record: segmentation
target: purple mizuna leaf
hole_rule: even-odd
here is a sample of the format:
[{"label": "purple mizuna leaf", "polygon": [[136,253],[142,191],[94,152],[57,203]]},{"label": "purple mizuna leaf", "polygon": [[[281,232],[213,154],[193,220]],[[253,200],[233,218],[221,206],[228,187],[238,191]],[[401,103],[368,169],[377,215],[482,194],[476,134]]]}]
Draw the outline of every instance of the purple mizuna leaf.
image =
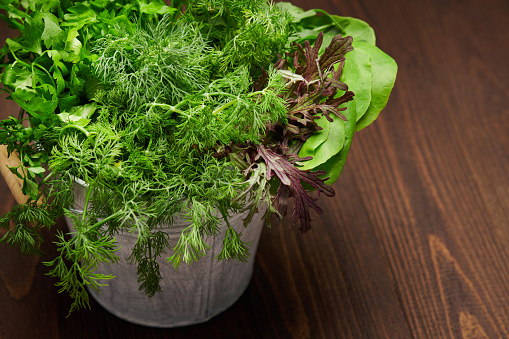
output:
[{"label": "purple mizuna leaf", "polygon": [[[293,197],[295,204],[292,216],[293,222],[293,227],[299,222],[299,230],[303,233],[307,231],[311,228],[311,224],[310,207],[320,214],[323,212],[321,208],[317,203],[318,197],[311,197],[302,185],[304,183],[313,187],[318,191],[318,195],[322,193],[330,197],[335,195],[335,191],[324,183],[328,179],[320,179],[319,176],[327,173],[320,171],[311,172],[308,170],[302,170],[296,167],[292,161],[295,162],[298,157],[294,155],[292,160],[269,149],[262,145],[257,145],[258,157],[262,158],[266,165],[267,171],[266,177],[269,181],[274,175],[277,176],[281,183],[278,189],[276,197],[272,201],[273,205],[282,217],[286,216],[287,210],[287,206],[289,197]],[[272,223],[279,224],[280,220],[271,220]],[[273,217],[269,213],[265,219]]]}]

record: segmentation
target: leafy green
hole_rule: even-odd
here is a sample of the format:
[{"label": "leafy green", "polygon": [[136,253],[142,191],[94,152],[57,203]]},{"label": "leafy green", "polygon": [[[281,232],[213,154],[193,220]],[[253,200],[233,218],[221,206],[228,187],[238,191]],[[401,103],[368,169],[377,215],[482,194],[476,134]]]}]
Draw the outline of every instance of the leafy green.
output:
[{"label": "leafy green", "polygon": [[[276,195],[272,200],[272,204],[277,213],[271,213],[273,210],[268,210],[265,216],[266,223],[279,224],[280,219],[286,215],[288,202],[289,198],[292,197],[295,204],[292,216],[293,222],[293,226],[299,224],[299,230],[303,233],[307,231],[311,228],[311,222],[310,209],[314,209],[317,213],[322,214],[322,209],[317,203],[318,197],[313,197],[305,190],[305,185],[309,185],[323,194],[330,197],[335,195],[334,190],[325,184],[325,180],[318,177],[327,173],[320,171],[309,172],[293,165],[299,158],[295,156],[285,156],[288,154],[279,154],[261,145],[257,147],[257,156],[263,160],[267,167],[267,172],[266,176],[269,181],[274,174],[281,182]],[[275,214],[279,220],[272,220]]]},{"label": "leafy green", "polygon": [[288,2],[278,2],[277,6],[287,11],[293,18],[293,22],[297,23],[303,28],[297,34],[301,40],[296,41],[301,44],[303,40],[315,40],[319,33],[323,32],[325,36],[329,36],[331,38],[323,38],[326,46],[333,36],[340,34],[343,36],[351,36],[355,42],[365,42],[374,45],[376,40],[374,30],[366,22],[356,18],[332,15],[325,11],[320,9],[314,9],[306,11]]},{"label": "leafy green", "polygon": [[[316,123],[323,129],[310,137],[303,146],[298,155],[303,158],[310,156],[313,158],[305,162],[301,169],[305,170],[316,168],[327,161],[342,150],[345,138],[345,124],[343,120],[333,115],[333,121],[331,122],[324,118],[320,118]],[[317,144],[321,139],[325,139],[322,143]],[[317,141],[313,140],[316,136]]]},{"label": "leafy green", "polygon": [[[375,46],[375,35],[373,29],[365,22],[355,18],[332,15],[320,9],[305,11],[289,3],[282,2],[277,5],[287,10],[293,17],[293,21],[303,28],[297,34],[296,42],[309,41],[314,41],[318,38],[319,34],[323,34],[323,45],[327,45],[336,35],[351,36],[354,49],[346,55],[345,65],[335,67],[343,67],[341,81],[349,85],[347,89],[355,93],[355,104],[349,104],[348,110],[355,106],[357,123],[353,128],[357,131],[372,123],[386,104],[394,84],[397,71],[397,67],[395,61]],[[343,140],[339,139],[335,147],[323,147],[322,140],[328,139],[329,144],[334,144],[327,135],[331,128],[317,131],[303,145],[299,156],[313,156],[312,160],[305,162],[302,168],[325,170],[330,176],[326,184],[332,184],[341,173],[349,146],[347,142],[343,145]],[[349,122],[337,121],[333,124],[342,124],[341,129],[345,131],[352,127]],[[323,46],[319,53],[324,53]],[[337,149],[343,150],[338,154]],[[347,134],[347,141],[351,140]]]},{"label": "leafy green", "polygon": [[315,170],[320,170],[326,172],[328,179],[324,182],[328,185],[332,185],[339,177],[343,170],[352,141],[355,130],[356,122],[355,124],[356,119],[355,115],[356,111],[356,106],[355,108],[357,102],[354,100],[344,104],[347,108],[344,112],[347,119],[345,126],[344,124],[345,136],[344,141],[340,152],[335,154],[324,163],[318,166]]},{"label": "leafy green", "polygon": [[[89,306],[89,296],[85,289],[86,285],[99,292],[99,286],[107,286],[99,281],[115,278],[114,276],[94,273],[94,270],[102,263],[117,263],[119,258],[115,255],[116,247],[114,240],[110,237],[101,235],[96,229],[81,229],[79,228],[74,231],[73,236],[70,240],[66,240],[60,231],[57,235],[60,255],[52,261],[45,264],[53,267],[48,273],[48,275],[59,277],[60,281],[55,285],[60,286],[60,292],[64,291],[74,298],[74,302],[71,307],[70,312],[78,308]],[[75,225],[79,225],[76,215],[69,212],[68,215],[75,221]],[[66,261],[71,261],[71,266],[66,265]]]},{"label": "leafy green", "polygon": [[[327,141],[330,135],[331,129],[331,123],[326,119],[321,117],[314,122],[318,125],[320,129],[309,136],[302,148],[300,149],[299,154],[300,157],[305,157],[314,156],[317,150],[321,145]],[[307,165],[311,160],[305,163]],[[317,159],[313,158],[312,160],[314,161]]]},{"label": "leafy green", "polygon": [[314,10],[318,13],[321,13],[329,17],[331,21],[337,29],[339,29],[343,36],[352,36],[355,43],[360,42],[364,42],[375,46],[376,40],[373,28],[371,27],[365,22],[359,19],[350,17],[343,17],[335,15],[331,15],[323,10]]},{"label": "leafy green", "polygon": [[378,116],[380,112],[386,105],[395,82],[397,70],[397,64],[392,58],[375,46],[365,43],[360,42],[355,46],[359,49],[369,53],[371,65],[373,72],[371,84],[371,95],[372,99],[366,112],[357,122],[356,130],[358,131],[372,123]]},{"label": "leafy green", "polygon": [[[160,0],[125,0],[55,1],[16,0],[0,2],[1,18],[20,32],[20,37],[7,40],[1,51],[2,91],[20,106],[19,116],[0,121],[0,143],[8,145],[8,152],[19,154],[21,165],[9,169],[23,181],[22,192],[28,196],[27,203],[15,207],[0,219],[0,227],[7,233],[0,241],[19,245],[25,253],[39,253],[41,227],[50,227],[59,216],[66,215],[73,220],[72,238],[57,234],[58,256],[46,263],[61,289],[75,298],[71,310],[89,305],[86,285],[96,289],[102,286],[100,280],[114,277],[94,273],[99,264],[117,262],[115,235],[126,231],[138,237],[129,259],[137,268],[140,290],[150,296],[160,292],[161,268],[155,259],[169,252],[167,260],[177,269],[181,263],[191,264],[208,253],[207,237],[223,237],[223,247],[216,259],[245,261],[249,256],[249,245],[229,223],[229,216],[246,210],[245,227],[264,204],[266,225],[277,225],[288,212],[288,200],[294,199],[293,223],[303,233],[311,228],[311,210],[322,213],[316,193],[332,196],[336,193],[328,185],[337,179],[344,165],[354,132],[372,122],[386,103],[397,71],[393,60],[375,47],[374,31],[362,20],[332,15],[320,10],[305,11],[288,3],[269,4],[264,0],[177,0],[170,7]],[[190,224],[183,231],[173,249],[160,226],[172,226],[178,213]],[[83,193],[85,200],[81,210],[75,206],[75,196]],[[227,227],[220,235],[221,224]]]},{"label": "leafy green", "polygon": [[93,65],[94,73],[105,85],[111,85],[112,90],[108,87],[109,99],[121,105],[128,103],[130,109],[135,110],[139,109],[141,105],[158,100],[172,104],[176,104],[186,96],[204,88],[210,77],[209,70],[207,66],[211,61],[209,54],[210,49],[196,25],[183,23],[173,24],[170,17],[166,16],[154,26],[150,25],[145,29],[138,29],[132,34],[123,29],[119,29],[116,35],[108,35],[97,40],[92,51],[99,56]]},{"label": "leafy green", "polygon": [[371,83],[373,75],[372,67],[370,58],[370,54],[359,48],[354,47],[353,51],[347,54],[341,80],[349,85],[349,89],[355,93],[356,109],[356,117],[357,121],[365,114],[371,104],[372,99],[371,95],[372,95]]},{"label": "leafy green", "polygon": [[243,16],[245,21],[239,25],[239,29],[234,37],[226,43],[222,50],[221,65],[221,70],[226,70],[229,66],[233,67],[237,65],[248,65],[256,67],[262,67],[273,61],[276,53],[284,51],[286,45],[291,31],[289,24],[291,18],[280,11],[273,5],[261,7],[264,10],[243,10]]},{"label": "leafy green", "polygon": [[[298,224],[301,232],[307,232],[311,226],[310,208],[319,213],[323,211],[316,202],[317,197],[308,194],[308,187],[328,196],[333,196],[336,192],[323,183],[326,179],[319,178],[327,173],[320,171],[312,171],[300,168],[303,161],[310,161],[311,157],[299,157],[299,151],[305,141],[310,139],[321,128],[316,121],[324,117],[329,122],[345,119],[339,106],[352,99],[353,93],[347,92],[337,96],[338,90],[347,90],[347,86],[339,80],[342,67],[334,71],[334,66],[345,62],[345,53],[351,50],[351,38],[334,37],[321,56],[318,57],[324,35],[320,33],[313,48],[308,41],[303,45],[297,45],[297,51],[292,56],[288,53],[285,58],[281,58],[274,66],[286,81],[286,90],[279,94],[287,103],[287,121],[278,121],[271,126],[269,134],[261,145],[246,145],[240,148],[239,154],[232,158],[250,177],[247,182],[249,189],[254,189],[256,193],[250,195],[254,202],[261,203],[267,201],[268,208],[265,214],[266,224],[278,225],[283,217],[287,214],[288,200],[292,198],[295,204],[292,216],[294,226]],[[333,139],[341,135],[334,124],[332,136],[328,135],[323,147],[340,150]],[[254,85],[255,90],[270,84],[270,74],[263,73]],[[271,199],[267,198],[271,186],[267,183],[274,177],[279,184],[276,194]],[[249,216],[253,215],[257,207],[255,204],[248,204]],[[245,190],[239,194],[243,198],[248,196]]]}]

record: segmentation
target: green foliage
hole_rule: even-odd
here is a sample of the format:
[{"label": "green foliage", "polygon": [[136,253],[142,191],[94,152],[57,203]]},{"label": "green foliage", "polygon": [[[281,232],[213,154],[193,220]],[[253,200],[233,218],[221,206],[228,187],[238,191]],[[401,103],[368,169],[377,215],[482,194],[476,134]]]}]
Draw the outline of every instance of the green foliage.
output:
[{"label": "green foliage", "polygon": [[[196,145],[200,148],[211,149],[218,141],[227,146],[230,142],[243,143],[249,141],[259,143],[267,125],[279,121],[285,121],[287,111],[284,100],[278,95],[285,89],[283,79],[279,73],[272,71],[268,86],[261,91],[249,92],[250,81],[246,67],[239,67],[236,71],[221,79],[216,80],[206,90],[199,93],[187,102],[183,103],[187,116],[183,117],[182,124],[178,125],[177,143],[181,144],[182,149],[186,150],[190,145]],[[237,87],[232,86],[237,83]]]},{"label": "green foliage", "polygon": [[219,70],[223,73],[233,70],[238,66],[247,66],[257,74],[259,67],[267,68],[272,63],[276,61],[278,53],[282,53],[289,49],[288,39],[295,29],[291,24],[291,16],[272,3],[267,4],[265,0],[215,0],[209,1],[197,0],[183,1],[188,6],[187,13],[191,21],[197,21],[203,24],[202,32],[211,40],[213,45],[217,47],[220,57],[218,62]]},{"label": "green foliage", "polygon": [[284,12],[282,12],[274,5],[270,5],[255,9],[243,9],[244,22],[240,25],[240,29],[236,32],[234,37],[227,42],[222,50],[222,54],[220,62],[222,71],[240,65],[247,65],[257,67],[267,67],[268,63],[275,60],[275,55],[284,51],[288,42],[288,38],[291,32],[291,27],[289,24],[291,17]]},{"label": "green foliage", "polygon": [[[348,111],[356,107],[355,117],[356,121],[352,129],[358,131],[372,123],[386,105],[396,79],[397,66],[394,60],[375,46],[375,35],[373,29],[365,22],[355,18],[332,15],[320,9],[305,11],[287,2],[281,2],[276,5],[292,14],[294,22],[302,28],[296,35],[295,41],[299,43],[306,41],[315,41],[319,34],[323,33],[323,46],[327,45],[338,34],[352,37],[354,49],[346,55],[344,66],[336,65],[336,69],[342,67],[341,81],[348,84],[348,89],[355,93],[355,103],[348,105]],[[343,168],[351,140],[350,132],[346,132],[346,139],[342,136],[335,145],[331,145],[333,138],[328,138],[331,128],[322,120],[322,130],[315,133],[302,147],[300,156],[313,156],[312,160],[305,162],[302,168],[306,169],[325,170],[330,177],[326,182],[330,185],[337,179]],[[330,125],[335,130],[351,131],[352,127],[351,122],[338,119]],[[324,53],[324,47],[321,47],[320,53]],[[345,92],[339,91],[338,96]],[[326,139],[328,144],[323,143]]]},{"label": "green foliage", "polygon": [[192,261],[196,261],[200,258],[206,255],[207,250],[211,247],[207,245],[204,240],[200,235],[199,230],[199,226],[192,224],[182,231],[182,234],[177,244],[174,249],[174,254],[168,258],[168,262],[172,263],[175,269],[177,270],[181,262],[184,262],[189,265]]},{"label": "green foliage", "polygon": [[347,119],[345,126],[344,124],[345,137],[340,151],[318,166],[316,169],[321,170],[327,173],[327,175],[322,177],[329,177],[325,182],[328,185],[332,185],[339,177],[344,167],[354,134],[356,125],[356,101],[354,100],[344,104],[347,108],[344,112]]},{"label": "green foliage", "polygon": [[162,278],[159,265],[156,259],[162,255],[169,246],[167,233],[160,231],[153,231],[155,232],[146,231],[145,235],[139,236],[138,240],[134,248],[132,253],[128,259],[137,265],[138,282],[140,283],[140,290],[146,293],[147,296],[152,297],[158,292],[162,292],[160,285],[160,281]]},{"label": "green foliage", "polygon": [[360,41],[356,46],[358,49],[364,51],[369,54],[372,71],[371,86],[371,98],[369,106],[362,116],[358,118],[356,129],[358,131],[372,123],[376,119],[383,108],[385,108],[396,79],[397,69],[397,64],[392,58],[375,46],[361,42]]},{"label": "green foliage", "polygon": [[302,169],[313,169],[324,163],[331,158],[330,154],[334,155],[340,152],[344,145],[345,135],[345,124],[343,120],[333,115],[332,120],[334,121],[330,122],[325,118],[323,117],[317,120],[317,124],[322,128],[319,133],[313,134],[304,144],[299,153],[299,156],[303,158],[311,155],[312,159],[303,163]]},{"label": "green foliage", "polygon": [[[393,60],[375,47],[373,30],[361,20],[330,15],[320,10],[306,11],[287,3],[270,4],[263,0],[181,0],[166,6],[162,0],[0,1],[1,18],[22,34],[17,38],[7,40],[1,51],[1,90],[21,107],[19,115],[0,122],[0,142],[20,157],[21,166],[9,169],[23,181],[22,192],[28,196],[27,204],[16,206],[0,219],[0,227],[7,232],[0,241],[18,245],[24,253],[39,253],[41,238],[39,230],[65,214],[74,222],[70,235],[57,234],[58,257],[44,264],[51,268],[48,274],[59,279],[58,285],[75,299],[70,311],[88,305],[87,285],[96,290],[113,276],[94,273],[98,265],[117,262],[115,236],[125,231],[138,237],[129,260],[137,266],[139,289],[150,296],[160,292],[161,268],[156,260],[163,255],[177,269],[182,262],[190,264],[208,253],[207,237],[223,237],[223,248],[217,259],[247,261],[250,246],[228,222],[232,214],[247,210],[246,227],[263,205],[267,205],[266,222],[279,221],[287,212],[287,200],[292,197],[296,203],[293,218],[303,232],[310,228],[310,208],[321,211],[314,197],[308,195],[308,186],[330,197],[335,192],[324,184],[336,180],[344,165],[355,128],[360,129],[373,121],[386,103],[397,72]],[[183,231],[174,249],[160,226],[172,226],[177,213],[189,224]],[[74,193],[85,190],[83,211],[76,208]],[[321,39],[316,47],[291,45]],[[337,38],[336,34],[353,35],[354,52],[350,52],[352,38]],[[356,92],[356,101],[346,103],[353,96],[344,81]],[[221,225],[226,225],[226,233],[220,234]]]},{"label": "green foliage", "polygon": [[202,89],[208,84],[210,71],[207,66],[211,61],[210,48],[199,32],[199,27],[195,24],[178,22],[174,24],[169,16],[165,16],[154,26],[150,25],[145,29],[137,28],[133,35],[119,26],[117,35],[108,35],[96,41],[92,51],[99,56],[93,65],[95,74],[104,84],[113,86],[113,91],[109,88],[104,89],[110,93],[109,99],[115,103],[133,110],[138,110],[142,104],[156,101],[175,104],[182,100],[188,95]]},{"label": "green foliage", "polygon": [[[66,240],[60,231],[57,236],[57,241],[59,256],[49,262],[45,262],[45,265],[53,268],[47,274],[59,278],[57,285],[61,287],[59,291],[68,293],[75,300],[71,306],[70,312],[76,309],[89,306],[89,297],[85,287],[87,286],[98,291],[100,286],[107,286],[101,281],[114,278],[114,276],[94,273],[95,269],[102,263],[117,263],[118,257],[114,254],[117,249],[114,239],[108,236],[102,235],[98,230],[86,228],[78,217],[70,212],[67,212],[68,216],[72,218],[76,226],[73,236],[70,240]],[[66,264],[70,261],[70,265]]]},{"label": "green foliage", "polygon": [[[12,245],[17,244],[22,252],[26,254],[41,254],[39,247],[42,238],[39,233],[37,228],[30,226],[26,223],[22,223],[22,219],[26,219],[26,216],[18,211],[13,213],[12,212],[5,215],[0,220],[0,228],[1,228],[7,231],[0,241]],[[14,228],[10,228],[10,222],[11,218],[18,221]],[[28,211],[29,213],[33,211]]]},{"label": "green foliage", "polygon": [[242,234],[239,233],[230,226],[227,230],[223,242],[223,248],[219,255],[215,258],[218,260],[230,260],[234,259],[242,262],[246,262],[250,255],[249,253],[248,246],[251,244],[247,242],[243,242],[240,238]]}]

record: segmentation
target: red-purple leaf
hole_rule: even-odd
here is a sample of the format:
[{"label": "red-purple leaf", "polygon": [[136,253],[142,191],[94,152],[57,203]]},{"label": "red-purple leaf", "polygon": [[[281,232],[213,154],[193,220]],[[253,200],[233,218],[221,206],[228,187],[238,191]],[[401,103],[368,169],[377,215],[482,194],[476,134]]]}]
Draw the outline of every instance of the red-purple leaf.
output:
[{"label": "red-purple leaf", "polygon": [[[288,200],[291,196],[294,200],[294,210],[292,216],[294,226],[299,222],[299,230],[306,233],[311,227],[311,223],[310,208],[314,209],[317,213],[322,214],[322,209],[317,203],[318,197],[311,197],[302,185],[304,183],[316,189],[318,194],[322,193],[330,197],[335,195],[335,191],[324,183],[328,179],[321,179],[318,177],[327,173],[320,171],[311,172],[308,170],[302,170],[296,167],[293,162],[300,160],[296,154],[281,155],[262,145],[257,146],[258,157],[262,158],[266,165],[267,171],[266,177],[269,181],[275,174],[281,182],[276,196],[273,200],[273,205],[282,217],[286,216]],[[280,220],[272,220],[272,223],[279,224]],[[268,219],[273,219],[270,213],[265,217]]]},{"label": "red-purple leaf", "polygon": [[[274,68],[279,69],[285,79],[287,79],[289,88],[285,95],[289,108],[288,123],[294,126],[287,126],[283,131],[294,133],[296,138],[305,139],[312,133],[319,129],[315,121],[321,115],[325,116],[327,120],[332,121],[331,113],[344,120],[346,119],[341,112],[344,108],[339,109],[340,105],[352,99],[354,94],[348,90],[348,86],[339,80],[341,75],[345,58],[345,53],[353,49],[351,37],[343,38],[339,35],[335,36],[323,54],[319,56],[319,51],[323,41],[323,33],[319,33],[313,48],[307,40],[304,46],[297,44],[297,50],[293,56],[294,71],[287,68],[291,65],[285,60],[291,56],[286,54],[286,59],[280,58]],[[339,90],[346,92],[341,96],[334,98]],[[302,133],[302,126],[307,127],[306,133]],[[339,63],[339,68],[335,71],[333,66]]]},{"label": "red-purple leaf", "polygon": [[[352,37],[335,36],[323,54],[318,54],[323,41],[323,33],[319,34],[312,48],[307,40],[304,46],[297,45],[297,51],[292,55],[288,53],[273,66],[286,81],[287,91],[279,95],[286,100],[288,115],[285,123],[279,122],[267,127],[267,134],[263,144],[247,146],[241,158],[251,163],[264,163],[264,173],[260,173],[261,167],[255,167],[242,162],[243,168],[252,175],[248,186],[251,190],[258,182],[258,178],[262,177],[267,181],[276,176],[279,180],[279,187],[275,196],[271,199],[267,196],[269,208],[265,216],[267,222],[276,226],[287,213],[289,199],[293,198],[295,203],[292,216],[293,226],[299,223],[299,230],[304,233],[311,228],[310,208],[321,214],[322,210],[317,202],[319,195],[334,196],[334,190],[324,183],[328,178],[321,179],[327,172],[303,170],[295,166],[299,161],[310,160],[306,158],[299,158],[298,154],[303,144],[312,133],[321,129],[315,121],[322,116],[332,122],[331,113],[346,121],[346,118],[340,113],[346,108],[338,108],[342,104],[351,100],[354,94],[348,90],[348,86],[340,80],[346,53],[352,49]],[[262,70],[262,76],[254,83],[254,91],[261,90],[267,83],[267,73]],[[339,90],[344,91],[344,95],[335,98]],[[310,188],[317,191],[313,197],[309,193]],[[334,70],[334,65],[338,65],[337,70]]]}]

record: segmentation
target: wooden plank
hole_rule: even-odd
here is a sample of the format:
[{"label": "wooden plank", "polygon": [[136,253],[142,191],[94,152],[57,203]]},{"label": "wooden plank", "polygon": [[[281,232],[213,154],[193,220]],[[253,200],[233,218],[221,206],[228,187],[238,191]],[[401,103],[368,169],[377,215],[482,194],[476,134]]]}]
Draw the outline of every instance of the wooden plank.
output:
[{"label": "wooden plank", "polygon": [[258,338],[258,331],[252,319],[254,318],[247,292],[231,308],[206,323],[186,327],[162,329],[146,327],[130,323],[116,317],[105,310],[92,299],[91,305],[92,310],[81,310],[74,312],[66,319],[70,299],[64,295],[59,295],[59,302],[65,306],[59,307],[58,324],[60,338],[74,338],[78,339],[99,338],[116,338],[120,336],[126,339],[151,338],[158,339],[200,338],[202,337],[219,338],[227,333],[229,338]]},{"label": "wooden plank", "polygon": [[[501,85],[507,78],[507,67],[485,74],[478,69],[481,55],[492,55],[482,62],[482,70],[507,56],[507,44],[500,43],[498,50],[494,43],[504,40],[508,30],[506,18],[509,13],[508,2],[498,1],[476,2],[428,1],[417,3],[391,1],[370,2],[369,15],[376,19],[380,43],[401,64],[397,87],[386,112],[369,131],[360,133],[352,149],[350,165],[359,169],[356,179],[384,253],[384,260],[390,270],[413,333],[417,337],[441,338],[483,335],[495,338],[508,337],[509,312],[508,227],[506,216],[508,155],[507,130],[507,110]],[[392,38],[381,41],[380,35]]]},{"label": "wooden plank", "polygon": [[[53,285],[53,281],[44,275],[47,270],[41,265],[39,257],[22,255],[17,247],[11,247],[1,242],[0,247],[0,257],[2,261],[0,268],[0,338],[58,338],[58,330],[55,317],[56,303],[56,289]],[[4,180],[0,176],[0,215],[6,213],[15,203]],[[42,246],[43,251],[47,251],[49,246]],[[43,256],[41,260],[48,260],[48,256]],[[46,239],[49,232],[44,232]]]},{"label": "wooden plank", "polygon": [[324,208],[323,215],[315,217],[314,226],[310,231],[302,235],[296,230],[289,233],[291,226],[287,219],[279,229],[268,229],[263,232],[257,257],[259,265],[255,268],[254,282],[257,288],[252,290],[252,299],[262,337],[281,338],[411,338],[405,318],[380,256],[375,238],[358,190],[355,186],[352,168],[347,167],[338,182],[334,185],[337,195],[333,198],[322,197],[321,204]]}]

